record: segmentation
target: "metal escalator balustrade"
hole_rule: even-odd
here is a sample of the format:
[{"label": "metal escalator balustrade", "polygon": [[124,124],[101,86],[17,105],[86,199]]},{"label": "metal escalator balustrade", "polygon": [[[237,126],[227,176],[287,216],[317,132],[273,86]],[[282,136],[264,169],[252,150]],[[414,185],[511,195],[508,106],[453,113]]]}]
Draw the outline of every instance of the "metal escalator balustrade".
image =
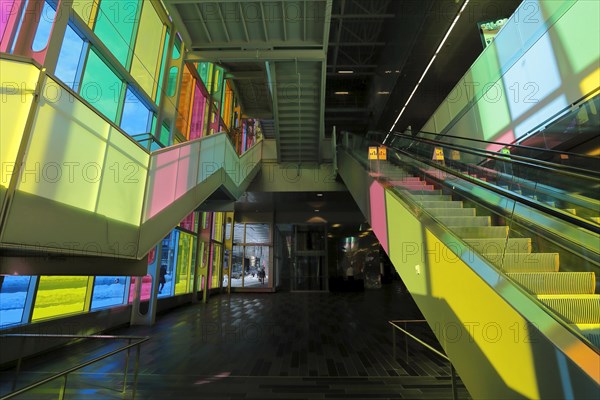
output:
[{"label": "metal escalator balustrade", "polygon": [[[597,275],[599,271],[598,247],[594,259],[584,259],[571,249],[560,245],[556,239],[545,239],[536,232],[531,232],[518,217],[495,214],[492,210],[470,199],[462,199],[454,189],[459,184],[446,175],[439,182],[432,179],[441,172],[432,169],[430,165],[417,166],[418,161],[403,167],[386,162],[378,162],[377,175],[387,180],[388,184],[397,190],[402,191],[436,220],[454,233],[469,246],[471,250],[483,256],[514,282],[522,287],[584,338],[597,352],[600,347],[600,295],[597,290]],[[444,188],[444,180],[454,184]]]},{"label": "metal escalator balustrade", "polygon": [[572,167],[510,154],[500,154],[496,152],[434,140],[395,134],[390,143],[394,148],[403,149],[408,153],[422,160],[431,160],[435,148],[444,153],[444,166],[453,170],[492,184],[498,187],[526,197],[545,206],[568,213],[596,226],[600,220],[600,171]]}]

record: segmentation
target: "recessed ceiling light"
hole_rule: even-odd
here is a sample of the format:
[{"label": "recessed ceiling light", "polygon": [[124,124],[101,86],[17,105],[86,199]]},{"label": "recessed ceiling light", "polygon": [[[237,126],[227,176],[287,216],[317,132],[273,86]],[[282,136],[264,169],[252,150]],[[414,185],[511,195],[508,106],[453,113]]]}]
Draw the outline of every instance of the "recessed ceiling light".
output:
[{"label": "recessed ceiling light", "polygon": [[386,69],[385,74],[390,74],[393,72],[391,70],[387,70]]},{"label": "recessed ceiling light", "polygon": [[341,70],[337,72],[340,74],[354,74],[354,71],[352,70]]},{"label": "recessed ceiling light", "polygon": [[349,95],[350,93],[346,91],[336,91],[335,94],[338,95]]},{"label": "recessed ceiling light", "polygon": [[318,209],[314,209],[314,213],[315,211],[317,213],[321,211]]},{"label": "recessed ceiling light", "polygon": [[380,91],[376,94],[381,95],[388,95],[391,93],[388,91]]},{"label": "recessed ceiling light", "polygon": [[323,197],[323,193],[317,193],[317,197]]},{"label": "recessed ceiling light", "polygon": [[335,224],[333,224],[332,227],[335,228],[341,227],[341,224],[337,223]]}]

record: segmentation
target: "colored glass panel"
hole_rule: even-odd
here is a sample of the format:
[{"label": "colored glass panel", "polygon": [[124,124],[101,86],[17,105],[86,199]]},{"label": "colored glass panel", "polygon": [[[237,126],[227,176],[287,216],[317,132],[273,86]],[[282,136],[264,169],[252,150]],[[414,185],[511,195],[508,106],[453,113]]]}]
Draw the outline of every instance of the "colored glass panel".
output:
[{"label": "colored glass panel", "polygon": [[195,91],[192,109],[192,116],[191,120],[190,129],[189,139],[192,140],[203,136],[205,111],[207,100],[200,89],[198,84],[195,84]]},{"label": "colored glass panel", "polygon": [[182,228],[193,232],[195,231],[194,226],[195,228],[195,212],[192,212],[181,221],[180,226]]},{"label": "colored glass panel", "polygon": [[184,67],[182,80],[180,88],[180,92],[178,113],[176,123],[176,128],[187,138],[189,138],[192,103],[194,100],[194,96],[195,80],[188,68],[188,66]]},{"label": "colored glass panel", "polygon": [[72,6],[72,8],[79,17],[87,24],[92,26],[98,9],[98,0],[74,0]]},{"label": "colored glass panel", "polygon": [[121,128],[130,135],[134,135],[143,133],[147,133],[149,129],[148,125],[150,120],[151,112],[142,102],[134,92],[128,87],[126,94],[124,106],[121,121]]},{"label": "colored glass panel", "polygon": [[[151,275],[148,274],[141,278],[142,280],[140,297],[140,301],[147,301],[150,299],[152,290],[152,284],[153,280]],[[132,303],[135,292],[135,284],[137,279],[140,279],[140,277],[131,277],[130,282],[129,294],[128,303]]]},{"label": "colored glass panel", "polygon": [[132,39],[138,16],[138,9],[141,3],[139,0],[102,0],[99,6],[99,10],[94,28],[94,32],[99,38],[113,54],[118,61],[124,66],[128,67],[128,61],[132,46]]},{"label": "colored glass panel", "polygon": [[6,31],[8,26],[10,16],[17,12],[18,1],[15,5],[15,0],[0,0],[0,43],[4,37]]},{"label": "colored glass panel", "polygon": [[8,325],[17,324],[22,322],[24,309],[28,291],[31,280],[30,276],[9,276],[0,275],[0,327],[4,327]]},{"label": "colored glass panel", "polygon": [[202,81],[207,89],[208,90],[210,91],[210,88],[208,84],[209,82],[212,78],[212,64],[207,62],[201,62],[199,63],[198,64],[197,69]]},{"label": "colored glass panel", "polygon": [[112,121],[116,120],[123,87],[123,82],[96,53],[93,49],[89,53],[87,62],[80,91],[81,96],[91,104],[99,111]]},{"label": "colored glass panel", "polygon": [[2,103],[0,107],[0,159],[2,163],[2,170],[0,176],[0,205],[2,203],[9,184],[11,175],[21,141],[26,122],[31,106],[36,84],[40,71],[32,65],[3,59],[0,62],[0,88],[2,92]]},{"label": "colored glass panel", "polygon": [[175,288],[175,295],[191,292],[190,282],[192,261],[192,251],[194,236],[184,232],[179,232],[179,238],[177,262],[177,268]]},{"label": "colored glass panel", "polygon": [[222,262],[222,250],[223,246],[216,243],[211,244],[212,249],[211,252],[212,258],[212,262],[210,266],[210,284],[209,289],[215,288],[219,288],[221,280],[220,278],[221,274]]},{"label": "colored glass panel", "polygon": [[125,292],[127,279],[123,276],[97,276],[94,281],[94,286],[91,307],[92,310],[114,306],[123,304],[125,300]]},{"label": "colored glass panel", "polygon": [[175,95],[177,87],[177,76],[179,71],[178,67],[174,66],[169,69],[169,73],[167,87],[167,96],[171,97]]},{"label": "colored glass panel", "polygon": [[163,52],[162,54],[160,70],[158,82],[158,88],[156,98],[156,104],[159,104],[163,93],[163,82],[166,69],[168,50],[168,46],[170,38],[170,34],[168,30],[166,32],[165,39],[163,45]]},{"label": "colored glass panel", "polygon": [[165,281],[162,285],[159,280],[159,288],[158,297],[166,297],[173,296],[174,290],[174,285],[173,285],[176,269],[176,263],[178,255],[178,247],[179,231],[173,230],[162,242],[161,265],[160,270],[162,275],[164,273]]},{"label": "colored glass panel", "polygon": [[67,26],[61,49],[55,71],[56,76],[71,88],[77,91],[77,87],[78,87],[85,54],[84,48],[86,47],[83,39],[69,26]]},{"label": "colored glass panel", "polygon": [[139,26],[133,58],[131,66],[131,74],[140,86],[150,97],[155,98],[155,87],[157,87],[156,76],[158,72],[159,61],[159,56],[161,53],[161,44],[165,28],[151,1],[145,1],[143,3]]},{"label": "colored glass panel", "polygon": [[555,27],[562,44],[562,49],[566,54],[569,69],[565,68],[565,72],[569,74],[578,74],[590,67],[598,66],[598,49],[600,49],[600,24],[598,24],[598,17],[600,14],[600,2],[596,1],[577,1],[569,10],[557,23]]},{"label": "colored glass panel", "polygon": [[32,51],[40,51],[46,48],[48,43],[54,22],[56,12],[52,6],[46,1],[44,4],[40,17],[32,45]]},{"label": "colored glass panel", "polygon": [[93,278],[82,276],[41,276],[38,287],[33,311],[32,322],[49,318],[84,312],[86,305],[86,297]]},{"label": "colored glass panel", "polygon": [[[18,182],[17,190],[32,194],[98,214],[133,225],[139,225],[149,155],[101,117],[87,105],[62,93],[60,85],[48,77],[42,93],[36,119],[32,129],[32,136],[25,161],[30,173]],[[35,179],[42,175],[45,179]]]},{"label": "colored glass panel", "polygon": [[224,213],[222,212],[216,212],[214,213],[213,222],[213,231],[212,239],[221,242],[223,241],[223,233]]}]

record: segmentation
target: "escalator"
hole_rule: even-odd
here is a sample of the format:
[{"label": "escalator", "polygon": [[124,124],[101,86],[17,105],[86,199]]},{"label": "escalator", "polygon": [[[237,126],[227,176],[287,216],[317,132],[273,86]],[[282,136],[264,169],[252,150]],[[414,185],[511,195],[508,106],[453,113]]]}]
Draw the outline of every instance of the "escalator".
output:
[{"label": "escalator", "polygon": [[[113,122],[95,110],[76,93],[29,60],[7,57],[0,60],[3,103],[0,109],[0,158],[3,166],[0,182],[0,274],[145,275],[148,263],[140,262],[159,241],[186,216],[208,200],[216,202],[232,202],[242,194],[260,168],[262,142],[258,143],[239,157],[226,134],[221,133],[151,152],[144,148],[127,135]],[[132,260],[129,265],[121,260]],[[18,87],[13,82],[22,82]]]},{"label": "escalator", "polygon": [[[564,185],[570,181],[575,188],[586,180],[587,174],[547,163],[537,165],[553,177],[542,187],[529,177],[509,173],[511,169],[493,170],[482,164],[483,158],[496,156],[475,149],[426,140],[408,143],[408,137],[388,142],[394,147],[387,147],[388,160],[367,160],[368,144],[355,137],[346,137],[339,155],[341,175],[425,317],[474,398],[596,398],[600,389],[600,299],[596,277],[600,269],[599,226],[592,218],[584,218],[551,203],[549,199],[569,201],[570,190]],[[505,168],[507,163],[515,171],[535,162],[519,157],[498,158]],[[580,203],[593,212],[597,199],[580,195]],[[443,153],[446,157],[434,157],[436,147]],[[552,185],[554,181],[562,183],[557,188]]]}]

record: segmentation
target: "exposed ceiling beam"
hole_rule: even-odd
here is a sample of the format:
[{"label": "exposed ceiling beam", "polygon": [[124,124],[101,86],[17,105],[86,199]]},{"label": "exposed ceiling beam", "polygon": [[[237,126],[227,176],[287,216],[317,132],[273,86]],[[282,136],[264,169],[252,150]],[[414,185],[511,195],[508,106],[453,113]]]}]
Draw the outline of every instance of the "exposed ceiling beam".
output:
[{"label": "exposed ceiling beam", "polygon": [[199,4],[195,4],[195,6],[200,16],[200,21],[203,28],[207,36],[209,42],[212,42],[212,38],[206,24],[204,20],[204,17],[201,8]]},{"label": "exposed ceiling beam", "polygon": [[267,49],[265,50],[219,50],[193,51],[188,54],[186,61],[195,62],[205,61],[216,62],[255,62],[268,60],[273,61],[301,60],[306,61],[325,61],[326,55],[323,50],[295,49],[291,49],[271,50]]},{"label": "exposed ceiling beam", "polygon": [[265,35],[265,41],[268,42],[269,40],[268,32],[266,24],[266,20],[265,16],[264,7],[262,1],[260,3],[259,1],[261,13],[261,19],[263,27],[264,37]]},{"label": "exposed ceiling beam", "polygon": [[[338,24],[338,29],[336,33],[336,38],[335,43],[337,43],[335,46],[333,57],[332,69],[335,71],[337,69],[337,65],[340,43],[343,21],[339,19]],[[340,11],[342,16],[343,15],[345,10],[345,6],[346,0],[341,0],[340,7]]]},{"label": "exposed ceiling beam", "polygon": [[217,4],[217,7],[221,23],[224,30],[224,32],[228,42],[232,41],[231,40],[230,35],[223,16],[221,8],[219,4]]},{"label": "exposed ceiling beam", "polygon": [[177,9],[174,5],[169,2],[164,2],[168,12],[173,20],[173,22],[177,29],[180,33],[184,43],[190,45],[192,42],[191,37],[185,23],[184,23],[182,18]]},{"label": "exposed ceiling beam", "polygon": [[285,9],[283,1],[281,4],[282,20],[283,33],[284,41],[287,41],[287,27]]},{"label": "exposed ceiling beam", "polygon": [[330,45],[328,46],[345,46],[349,47],[364,46],[368,46],[375,47],[384,46],[387,44],[384,42],[332,42],[328,44]]},{"label": "exposed ceiling beam", "polygon": [[244,14],[241,3],[240,1],[239,5],[241,20],[243,25],[245,36],[246,41],[248,42],[250,41],[249,34],[249,33],[244,15]]},{"label": "exposed ceiling beam", "polygon": [[396,17],[396,15],[394,14],[333,14],[331,19],[392,19]]},{"label": "exposed ceiling beam", "polygon": [[248,71],[230,72],[232,71],[226,73],[226,78],[237,80],[264,80],[266,83],[266,75],[265,71],[258,70],[256,71]]}]

